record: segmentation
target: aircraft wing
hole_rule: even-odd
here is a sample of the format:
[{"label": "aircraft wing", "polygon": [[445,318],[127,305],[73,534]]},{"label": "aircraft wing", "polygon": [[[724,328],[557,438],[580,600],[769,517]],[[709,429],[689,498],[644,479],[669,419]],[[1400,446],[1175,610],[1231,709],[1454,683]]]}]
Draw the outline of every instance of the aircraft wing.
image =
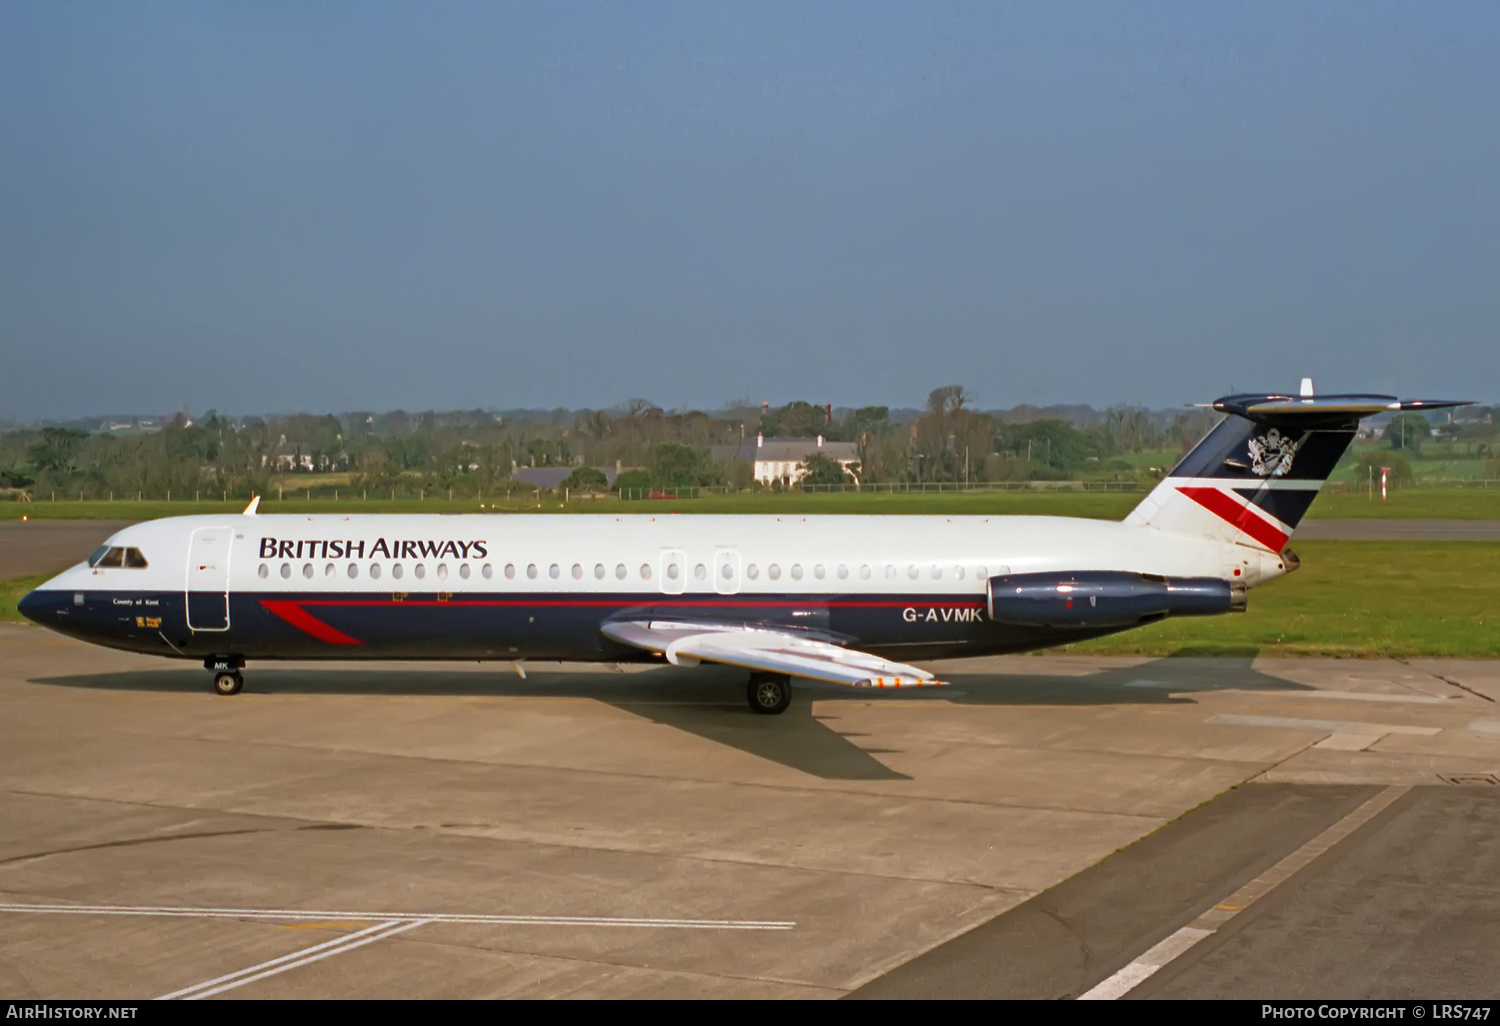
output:
[{"label": "aircraft wing", "polygon": [[617,642],[664,656],[672,665],[691,666],[704,662],[738,666],[757,671],[812,679],[856,687],[889,688],[944,685],[924,670],[792,632],[731,625],[710,625],[655,621],[631,621],[606,624],[601,630],[605,636]]}]

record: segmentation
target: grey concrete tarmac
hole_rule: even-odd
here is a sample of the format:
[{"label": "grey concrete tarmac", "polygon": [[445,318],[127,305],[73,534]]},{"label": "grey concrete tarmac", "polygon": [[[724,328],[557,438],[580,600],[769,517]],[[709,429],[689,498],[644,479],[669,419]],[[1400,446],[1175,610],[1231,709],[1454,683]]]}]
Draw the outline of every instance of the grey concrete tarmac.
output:
[{"label": "grey concrete tarmac", "polygon": [[1500,943],[1500,786],[1416,787],[1388,811],[1133,991],[1131,998],[1210,998],[1270,992],[1289,1000],[1325,998],[1380,999],[1494,1000],[1500,993],[1494,957]]},{"label": "grey concrete tarmac", "polygon": [[[950,689],[884,696],[802,685],[787,715],[758,718],[744,706],[742,678],[726,670],[530,666],[526,681],[492,665],[252,664],[241,696],[213,697],[200,667],[91,648],[24,625],[0,625],[0,995],[13,998],[150,998],[194,987],[232,997],[833,997],[892,985],[935,954],[948,995],[993,994],[1001,977],[1055,994],[1086,986],[1370,792],[1393,782],[1446,791],[1500,770],[1500,667],[1484,662],[1017,658],[949,663]],[[1087,918],[1088,956],[1041,932],[998,972],[981,940],[1038,913],[1034,901],[1073,879],[1089,882],[1052,910]],[[1384,903],[1393,883],[1430,872],[1421,829],[1368,863],[1364,900]],[[1214,976],[1215,993],[1273,995],[1282,983]],[[1384,942],[1347,936],[1349,973]],[[1153,837],[1176,841],[1123,863],[1109,856]],[[1295,960],[1299,939],[1287,933],[1273,957]],[[1438,856],[1468,859],[1471,849],[1438,845]]]},{"label": "grey concrete tarmac", "polygon": [[0,581],[43,574],[57,573],[86,559],[95,548],[112,534],[128,525],[133,521],[81,520],[0,521]]},{"label": "grey concrete tarmac", "polygon": [[1297,529],[1294,539],[1426,541],[1460,540],[1469,541],[1500,541],[1500,520],[1424,519],[1318,519],[1306,519]]}]

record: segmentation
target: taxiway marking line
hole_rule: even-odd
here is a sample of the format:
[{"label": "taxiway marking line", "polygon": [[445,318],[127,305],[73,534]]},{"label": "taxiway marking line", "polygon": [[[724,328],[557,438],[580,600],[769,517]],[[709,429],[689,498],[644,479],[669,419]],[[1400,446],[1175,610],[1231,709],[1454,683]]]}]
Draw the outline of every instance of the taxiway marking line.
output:
[{"label": "taxiway marking line", "polygon": [[[286,963],[302,964],[357,946],[360,939],[403,924],[396,922],[384,922],[349,935],[345,935],[323,943],[160,996],[155,1000],[192,999],[207,996],[220,990],[211,990],[215,985],[228,983],[222,990],[248,983],[251,979],[239,979],[281,965],[275,972],[295,967]],[[268,972],[254,978],[258,979],[273,973]],[[407,924],[406,928],[416,924]]]},{"label": "taxiway marking line", "polygon": [[689,929],[765,930],[790,930],[796,927],[795,921],[752,921],[651,918],[443,913],[410,913],[390,912],[187,907],[78,905],[0,902],[0,912],[54,914],[104,915],[299,921],[409,923],[413,922],[473,925],[568,926]]},{"label": "taxiway marking line", "polygon": [[1078,1000],[1114,1000],[1123,996],[1216,931],[1227,921],[1267,894],[1387,808],[1411,789],[1404,786],[1389,786],[1201,915],[1191,924],[1180,929],[1080,996]]}]

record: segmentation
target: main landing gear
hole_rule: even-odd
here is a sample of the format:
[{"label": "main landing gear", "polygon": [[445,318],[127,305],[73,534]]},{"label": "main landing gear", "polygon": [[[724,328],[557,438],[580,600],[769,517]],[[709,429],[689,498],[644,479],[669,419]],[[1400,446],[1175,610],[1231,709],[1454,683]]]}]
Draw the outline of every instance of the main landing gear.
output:
[{"label": "main landing gear", "polygon": [[768,674],[753,674],[750,679],[747,688],[747,698],[751,709],[758,714],[773,715],[782,713],[789,707],[792,693],[790,677],[784,675]]},{"label": "main landing gear", "polygon": [[240,671],[244,664],[243,658],[238,656],[216,656],[205,659],[204,664],[205,668],[214,672],[213,689],[215,694],[223,696],[231,696],[241,692],[245,679]]}]

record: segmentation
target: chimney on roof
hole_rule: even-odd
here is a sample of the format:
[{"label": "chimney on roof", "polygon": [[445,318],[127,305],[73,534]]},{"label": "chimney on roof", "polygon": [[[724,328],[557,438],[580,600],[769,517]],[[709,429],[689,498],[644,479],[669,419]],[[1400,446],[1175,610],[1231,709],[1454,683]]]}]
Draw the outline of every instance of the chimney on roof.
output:
[{"label": "chimney on roof", "polygon": [[763,447],[763,443],[764,439],[763,433],[757,433],[757,448]]},{"label": "chimney on roof", "polygon": [[831,402],[825,403],[825,421],[828,425],[832,423],[831,410]]}]

